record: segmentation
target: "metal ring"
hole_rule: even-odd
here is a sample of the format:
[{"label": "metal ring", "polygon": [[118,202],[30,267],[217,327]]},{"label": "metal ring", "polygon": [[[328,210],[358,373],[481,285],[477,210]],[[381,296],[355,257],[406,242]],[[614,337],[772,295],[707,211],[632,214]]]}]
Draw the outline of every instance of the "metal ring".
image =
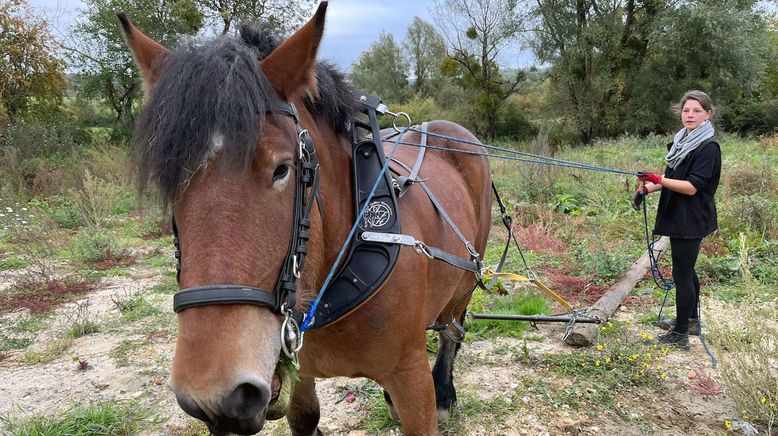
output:
[{"label": "metal ring", "polygon": [[412,126],[412,122],[410,117],[407,113],[403,112],[398,112],[400,113],[389,113],[393,116],[392,125],[392,126],[397,133],[400,133],[401,131],[398,127],[396,123],[398,117],[403,116],[407,120],[407,124],[405,127],[406,129],[411,127]]},{"label": "metal ring", "polygon": [[303,344],[303,335],[298,324],[291,315],[291,310],[285,310],[285,304],[282,304],[281,309],[285,315],[280,333],[281,337],[281,344],[282,350],[287,357],[290,358],[295,365],[299,365],[298,354]]}]

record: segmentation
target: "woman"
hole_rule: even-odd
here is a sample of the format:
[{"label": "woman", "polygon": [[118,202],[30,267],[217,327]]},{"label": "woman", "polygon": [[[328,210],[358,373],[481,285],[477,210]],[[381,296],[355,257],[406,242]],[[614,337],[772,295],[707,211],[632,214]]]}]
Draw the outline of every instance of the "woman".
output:
[{"label": "woman", "polygon": [[702,239],[717,229],[717,217],[714,197],[719,183],[721,167],[721,152],[711,121],[713,109],[710,97],[702,91],[695,90],[685,93],[678,106],[683,127],[675,136],[673,142],[669,144],[664,175],[643,172],[637,179],[645,183],[634,194],[631,203],[637,210],[645,195],[661,190],[653,234],[670,236],[672,259],[672,274],[676,290],[676,319],[660,319],[659,326],[670,332],[658,336],[657,343],[689,349],[688,334],[699,335],[699,300],[700,284],[694,268],[699,252]]}]

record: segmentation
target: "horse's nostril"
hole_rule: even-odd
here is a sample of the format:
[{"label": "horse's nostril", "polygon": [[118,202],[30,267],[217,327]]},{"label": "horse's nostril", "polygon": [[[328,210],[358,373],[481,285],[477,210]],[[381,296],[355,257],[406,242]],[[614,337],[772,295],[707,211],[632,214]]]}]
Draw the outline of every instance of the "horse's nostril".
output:
[{"label": "horse's nostril", "polygon": [[243,383],[239,385],[223,400],[222,407],[223,414],[228,417],[238,419],[254,419],[268,404],[270,397],[270,389],[268,385],[263,383]]}]

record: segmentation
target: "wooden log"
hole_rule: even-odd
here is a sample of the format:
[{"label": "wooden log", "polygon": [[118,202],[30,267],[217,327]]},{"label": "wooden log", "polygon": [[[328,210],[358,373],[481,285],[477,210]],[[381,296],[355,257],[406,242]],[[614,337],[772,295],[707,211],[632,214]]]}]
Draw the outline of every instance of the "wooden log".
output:
[{"label": "wooden log", "polygon": [[[610,288],[591,308],[587,315],[604,320],[610,319],[621,304],[631,291],[650,269],[650,260],[647,251],[633,264],[623,277]],[[567,344],[575,346],[588,346],[592,344],[600,329],[600,325],[594,324],[576,324],[565,340]],[[655,250],[666,250],[669,246],[669,238],[662,236],[654,245]]]}]

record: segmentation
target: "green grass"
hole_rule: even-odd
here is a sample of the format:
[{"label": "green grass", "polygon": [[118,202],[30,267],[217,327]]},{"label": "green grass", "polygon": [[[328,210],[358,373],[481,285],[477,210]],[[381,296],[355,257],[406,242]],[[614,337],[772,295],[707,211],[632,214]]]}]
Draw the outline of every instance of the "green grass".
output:
[{"label": "green grass", "polygon": [[[550,309],[550,302],[543,297],[531,291],[521,291],[517,294],[504,296],[494,295],[487,295],[481,289],[477,289],[474,296],[469,309],[469,313],[478,313],[526,315],[547,314]],[[530,328],[530,323],[523,321],[510,321],[473,319],[465,323],[465,328],[468,340],[486,339],[501,336],[519,338]]]},{"label": "green grass", "polygon": [[157,315],[161,313],[161,310],[142,295],[137,294],[124,298],[114,298],[113,300],[115,305],[121,313],[123,318],[128,321],[135,321],[144,317]]},{"label": "green grass", "polygon": [[135,352],[144,346],[148,345],[148,340],[137,340],[139,339],[131,340],[127,339],[120,343],[109,352],[109,356],[113,358],[117,367],[128,367],[130,364]]},{"label": "green grass", "polygon": [[92,436],[96,435],[107,436],[129,436],[137,434],[140,430],[153,428],[159,425],[160,420],[151,407],[141,405],[137,402],[131,401],[114,400],[114,401],[92,403],[85,406],[75,407],[63,414],[50,419],[43,414],[24,417],[20,420],[7,416],[0,416],[0,423],[4,428],[3,434],[13,436]]}]

